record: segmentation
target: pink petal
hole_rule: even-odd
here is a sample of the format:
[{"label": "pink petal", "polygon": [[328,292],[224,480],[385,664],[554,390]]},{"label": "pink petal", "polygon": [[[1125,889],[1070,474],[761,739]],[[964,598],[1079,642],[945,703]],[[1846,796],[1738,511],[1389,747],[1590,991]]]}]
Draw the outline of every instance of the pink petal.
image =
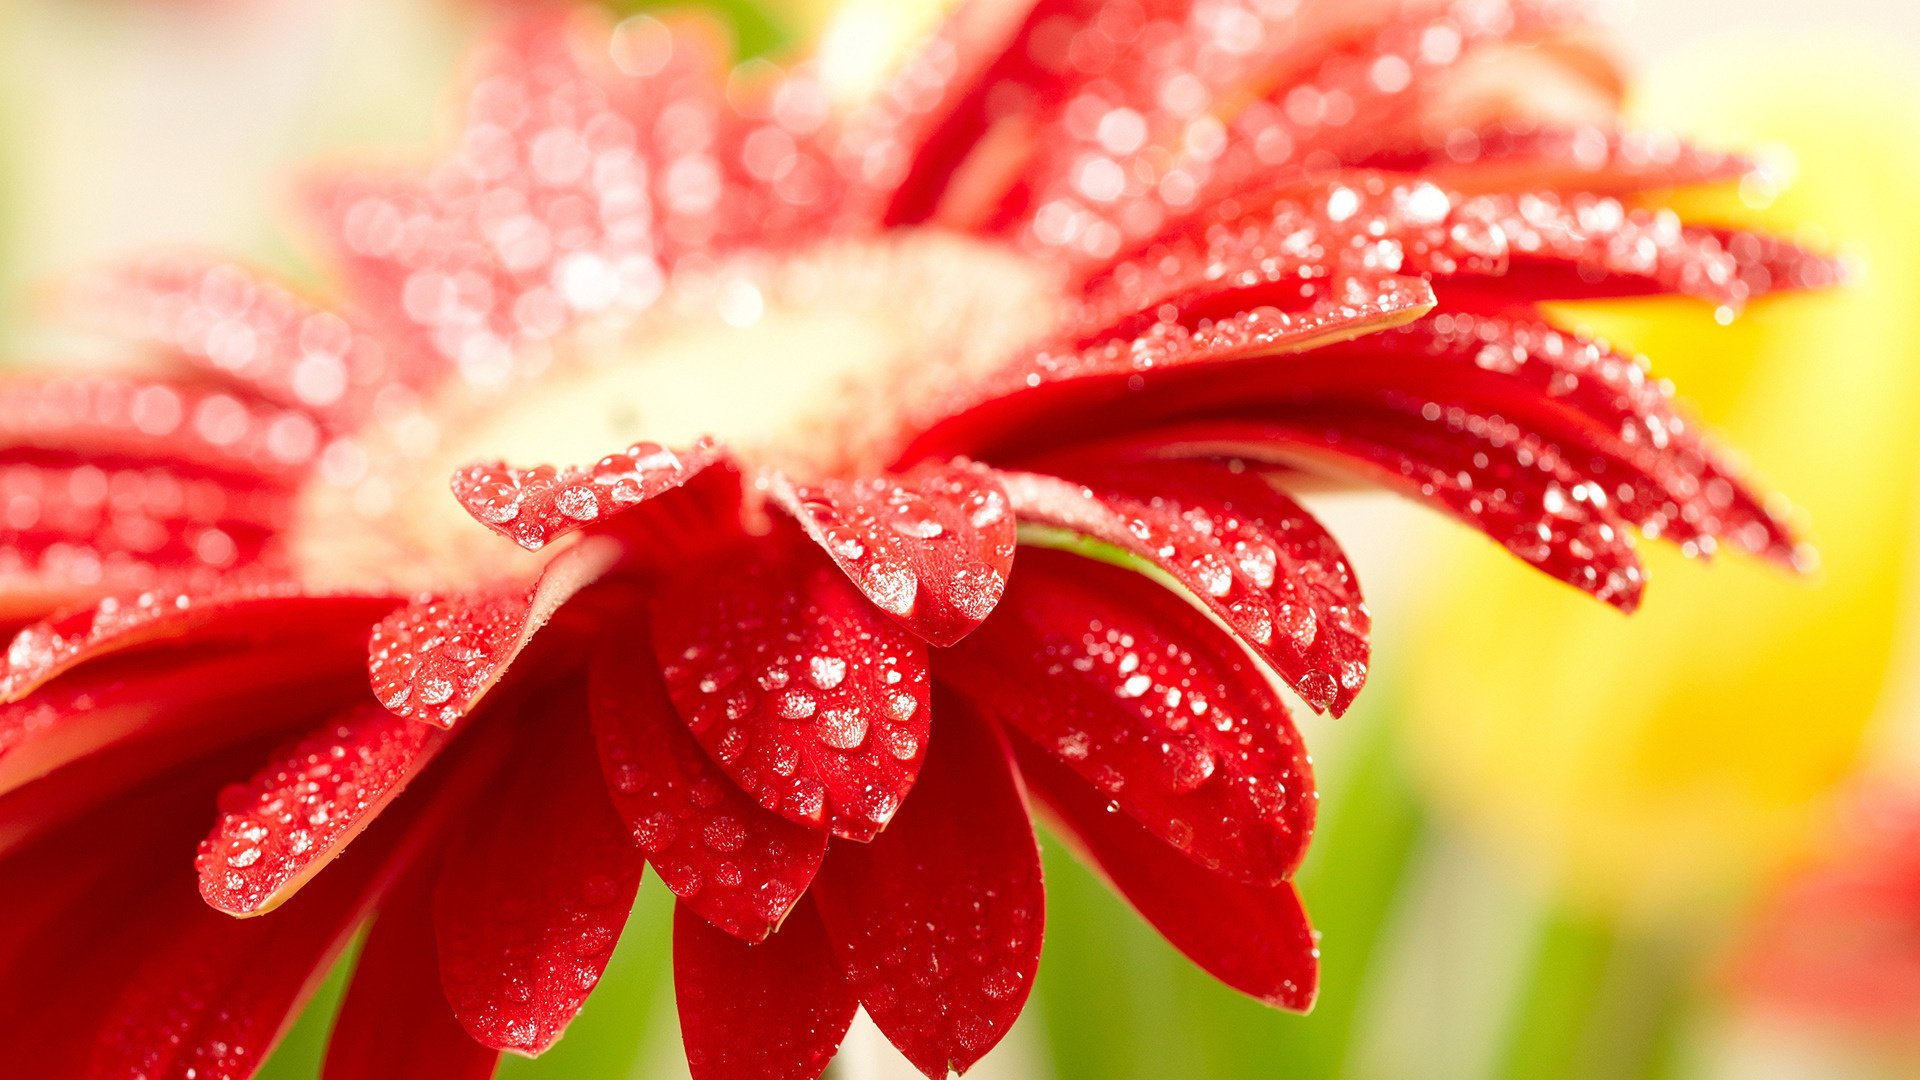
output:
[{"label": "pink petal", "polygon": [[812,892],[841,965],[865,1009],[893,1044],[929,1078],[965,1071],[1004,1037],[1026,1001],[1039,960],[1044,918],[1041,869],[1023,792],[1001,734],[970,716],[957,702],[941,698],[940,736],[915,791],[890,829],[869,845],[837,845]]},{"label": "pink petal", "polygon": [[248,782],[221,792],[219,820],[201,845],[196,861],[202,896],[214,907],[234,915],[258,915],[275,909],[337,856],[439,752],[449,738],[443,730],[398,717],[369,701],[328,720],[256,773]]},{"label": "pink petal", "polygon": [[364,416],[375,394],[397,382],[418,386],[427,381],[407,353],[394,354],[375,336],[255,270],[235,264],[176,255],[157,257],[76,280],[69,303],[76,314],[129,338],[150,342],[204,370],[236,382],[262,399],[306,412],[332,426]]},{"label": "pink petal", "polygon": [[590,706],[602,769],[615,806],[640,849],[683,906],[744,941],[759,941],[781,925],[814,878],[827,847],[827,834],[788,821],[761,808],[710,760],[675,712],[653,659],[644,622],[635,619],[602,630],[590,667]]},{"label": "pink petal", "polygon": [[925,465],[903,476],[798,484],[776,477],[771,490],[774,497],[879,608],[934,645],[951,645],[978,626],[998,601],[1015,553],[1015,523],[999,484],[987,470],[965,463]]},{"label": "pink petal", "polygon": [[719,767],[762,806],[798,823],[863,841],[876,835],[895,814],[918,773],[928,734],[926,646],[874,608],[815,546],[796,534],[776,533],[774,537],[688,568],[665,584],[653,603],[653,645],[678,714]]},{"label": "pink petal", "polygon": [[441,986],[430,908],[430,874],[411,872],[384,900],[354,968],[351,985],[333,1028],[324,1059],[323,1080],[387,1080],[398,1077],[434,1077],[449,1080],[489,1080],[496,1068],[500,1052],[476,1042],[455,1019]]},{"label": "pink petal", "polygon": [[563,604],[613,566],[620,548],[612,540],[596,539],[575,546],[548,564],[533,587],[509,586],[416,601],[375,625],[368,646],[368,670],[373,693],[393,713],[448,728],[477,705]]},{"label": "pink petal", "polygon": [[674,982],[687,1063],[694,1080],[812,1080],[824,1071],[855,1015],[857,1003],[852,989],[837,969],[818,915],[811,904],[801,904],[778,933],[759,943],[748,943],[717,929],[682,904],[675,909],[673,937]]},{"label": "pink petal", "polygon": [[1128,816],[1106,812],[1104,796],[1045,755],[1016,741],[1014,749],[1023,775],[1037,797],[1050,809],[1087,858],[1171,944],[1215,978],[1272,1006],[1302,1013],[1310,1009],[1318,986],[1318,944],[1291,882],[1266,887],[1239,883],[1195,867]]},{"label": "pink petal", "polygon": [[685,483],[723,457],[710,442],[702,441],[686,451],[676,452],[653,443],[640,442],[591,466],[514,468],[498,462],[469,465],[452,478],[455,497],[476,520],[529,550],[539,550],[559,537],[616,516]]},{"label": "pink petal", "polygon": [[1317,798],[1306,748],[1260,669],[1204,615],[1178,596],[1145,576],[1102,562],[1041,548],[1023,552],[1006,608],[965,644],[941,656],[941,682],[983,714],[1024,735],[1101,791],[1111,803],[1189,859],[1233,879],[1263,886],[1284,882],[1298,865],[1312,831]]},{"label": "pink petal", "polygon": [[442,984],[455,1015],[473,1037],[486,1045],[537,1056],[558,1039],[598,980],[628,918],[642,872],[643,861],[607,798],[585,723],[585,695],[575,688],[556,688],[539,718],[541,737],[507,772],[507,781],[478,798],[447,852],[435,891],[434,912]]},{"label": "pink petal", "polygon": [[1432,135],[1418,148],[1399,147],[1372,155],[1357,163],[1366,167],[1418,175],[1451,190],[1473,193],[1499,191],[1579,191],[1602,195],[1621,196],[1735,180],[1754,170],[1753,162],[1741,156],[1701,147],[1667,133],[1508,122],[1471,130]]}]

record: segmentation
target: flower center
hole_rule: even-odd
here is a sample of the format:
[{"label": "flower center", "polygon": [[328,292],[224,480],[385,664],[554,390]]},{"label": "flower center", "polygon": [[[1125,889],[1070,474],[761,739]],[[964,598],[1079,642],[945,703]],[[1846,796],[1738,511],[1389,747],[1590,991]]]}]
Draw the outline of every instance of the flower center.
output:
[{"label": "flower center", "polygon": [[449,478],[465,464],[495,460],[518,466],[589,464],[641,440],[679,448],[710,435],[748,468],[774,468],[800,479],[857,474],[882,469],[911,433],[912,420],[957,386],[978,379],[1048,333],[1062,309],[1061,290],[1047,270],[1005,248],[927,229],[875,240],[835,242],[784,257],[746,256],[707,268],[677,270],[645,312],[598,315],[519,351],[500,379],[453,381],[408,415],[363,433],[335,455],[304,501],[295,545],[307,570],[332,585],[386,583],[424,589],[469,579],[476,569],[498,565],[500,541],[467,517],[449,491]]}]

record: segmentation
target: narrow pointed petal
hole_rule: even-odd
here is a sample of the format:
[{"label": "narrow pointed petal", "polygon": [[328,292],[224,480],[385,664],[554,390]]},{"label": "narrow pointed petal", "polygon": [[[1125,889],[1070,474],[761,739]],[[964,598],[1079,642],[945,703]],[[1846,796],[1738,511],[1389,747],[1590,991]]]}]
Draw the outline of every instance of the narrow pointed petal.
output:
[{"label": "narrow pointed petal", "polygon": [[172,664],[147,664],[136,658],[79,672],[17,702],[0,707],[0,793],[9,792],[62,767],[107,749],[119,754],[153,753],[163,757],[247,740],[310,720],[345,705],[355,697],[342,680],[353,670],[351,658],[361,647],[348,638],[194,653],[172,657]]},{"label": "narrow pointed petal", "polygon": [[938,739],[916,790],[890,829],[870,845],[837,845],[812,892],[842,968],[873,1021],[919,1070],[935,1079],[966,1070],[1002,1039],[1025,1004],[1039,960],[1044,918],[1041,868],[1025,799],[1003,735],[971,715],[962,703],[943,697]]},{"label": "narrow pointed petal", "polygon": [[761,942],[747,943],[718,929],[683,905],[676,906],[673,931],[674,980],[682,1035],[692,1080],[813,1080],[822,1074],[854,1018],[858,1006],[853,990],[836,967],[830,944],[812,903],[802,903],[778,933]]},{"label": "narrow pointed petal", "polygon": [[1093,488],[1033,473],[1006,474],[1004,481],[1021,519],[1075,531],[1110,543],[1156,564],[1207,606],[1315,708],[1344,712],[1365,681],[1370,620],[1353,572],[1318,523],[1296,504],[1258,478],[1229,473],[1221,466],[1188,462],[1142,462],[1125,468],[1091,467]]},{"label": "narrow pointed petal", "polygon": [[1034,794],[1054,815],[1088,860],[1168,941],[1209,974],[1237,990],[1273,1006],[1301,1013],[1310,1009],[1318,987],[1319,957],[1317,942],[1292,882],[1265,887],[1243,884],[1196,868],[1128,816],[1107,812],[1105,796],[1046,755],[1016,739],[1015,748],[1023,776]]},{"label": "narrow pointed petal", "polygon": [[613,803],[649,863],[686,908],[741,939],[757,942],[779,927],[810,885],[827,850],[827,834],[789,821],[760,807],[711,761],[677,715],[660,676],[644,621],[636,619],[603,629],[591,662],[589,677],[590,709],[602,769]]},{"label": "narrow pointed petal", "polygon": [[1107,801],[1188,859],[1238,881],[1265,887],[1286,880],[1296,869],[1312,832],[1317,799],[1307,750],[1262,671],[1202,613],[1158,583],[1127,569],[1061,552],[1033,548],[1023,554],[1003,611],[965,643],[941,657],[941,684],[985,716],[1015,730],[1101,791]]},{"label": "narrow pointed petal", "polygon": [[1615,197],[1736,180],[1754,171],[1754,163],[1743,156],[1702,147],[1665,132],[1608,129],[1590,126],[1509,122],[1476,129],[1448,131],[1415,148],[1401,147],[1371,155],[1358,163],[1365,167],[1420,175],[1448,189],[1468,193],[1504,191],[1580,191]]},{"label": "narrow pointed petal", "polygon": [[1418,278],[1388,277],[1348,278],[1334,283],[1305,308],[1290,312],[1262,305],[1194,326],[1156,322],[1135,336],[1089,346],[1045,349],[1001,369],[938,408],[900,457],[909,462],[955,456],[1017,453],[1034,440],[1055,443],[1107,430],[1114,419],[1106,411],[1117,406],[1137,406],[1151,387],[1154,412],[1171,415],[1208,394],[1222,370],[1279,361],[1408,323],[1434,308],[1432,287]]},{"label": "narrow pointed petal", "polygon": [[1538,570],[1629,612],[1637,608],[1646,583],[1626,521],[1615,509],[1618,487],[1608,482],[1604,465],[1596,475],[1579,472],[1556,449],[1516,425],[1457,409],[1371,408],[1324,403],[1290,417],[1243,424],[1199,424],[1147,435],[1169,449],[1235,454],[1373,482],[1430,505],[1474,527]]},{"label": "narrow pointed petal", "polygon": [[612,567],[618,555],[618,544],[597,538],[571,548],[546,566],[532,587],[513,585],[416,601],[374,625],[368,645],[368,671],[373,693],[394,714],[449,728],[477,705],[564,604]]},{"label": "narrow pointed petal", "polygon": [[450,737],[443,730],[396,716],[369,701],[326,721],[243,783],[221,792],[219,818],[200,846],[196,861],[202,897],[215,908],[236,915],[261,915],[279,906],[337,856],[377,816],[437,754]]},{"label": "narrow pointed petal", "polygon": [[435,890],[434,915],[442,983],[455,1015],[474,1038],[489,1046],[537,1056],[558,1039],[600,977],[627,920],[644,864],[607,796],[586,725],[584,693],[576,688],[555,688],[539,718],[543,737],[526,760],[517,761],[504,784],[480,797],[447,852]]},{"label": "narrow pointed petal", "polygon": [[797,533],[778,533],[744,552],[726,553],[684,570],[653,599],[653,646],[676,710],[716,764],[762,806],[800,824],[860,840],[871,839],[893,818],[919,771],[928,737],[927,647],[877,610],[815,546]]},{"label": "narrow pointed petal", "polygon": [[374,393],[396,381],[420,385],[422,372],[408,369],[406,354],[395,355],[371,334],[254,270],[236,264],[175,255],[157,257],[77,279],[70,290],[70,307],[76,314],[134,340],[145,341],[206,370],[232,380],[265,400],[307,412],[329,423],[363,415]]},{"label": "narrow pointed petal", "polygon": [[384,899],[354,968],[352,982],[331,1033],[324,1061],[322,1080],[385,1080],[430,1076],[447,1080],[488,1080],[495,1072],[501,1052],[476,1042],[456,1020],[442,991],[431,916],[431,875],[415,869]]},{"label": "narrow pointed petal", "polygon": [[307,636],[331,638],[372,624],[398,601],[375,596],[313,596],[290,583],[222,584],[206,590],[160,589],[104,598],[89,607],[59,614],[18,631],[0,661],[0,702],[15,702],[69,671],[133,649],[190,638],[195,646],[270,639],[297,625]]},{"label": "narrow pointed petal", "polygon": [[1013,560],[1016,525],[1001,487],[988,470],[967,463],[927,464],[903,476],[798,485],[777,477],[771,490],[775,498],[879,608],[934,645],[951,645],[976,628],[998,601]]},{"label": "narrow pointed petal", "polygon": [[202,905],[185,876],[165,876],[164,887],[141,897],[140,904],[153,910],[137,918],[145,933],[130,951],[138,958],[106,1012],[99,1036],[93,1043],[89,1076],[251,1076],[410,856],[413,823],[396,821],[380,833],[381,843],[367,844],[325,876],[297,903],[269,918],[237,921]]},{"label": "narrow pointed petal", "polygon": [[29,448],[47,453],[69,454],[124,466],[173,464],[233,478],[280,482],[296,479],[314,464],[323,445],[321,428],[304,412],[250,400],[218,387],[120,375],[0,378],[0,455],[1,459]]},{"label": "narrow pointed petal", "polygon": [[653,443],[637,443],[622,452],[605,457],[592,466],[514,468],[499,462],[479,463],[465,467],[452,478],[453,494],[476,520],[528,550],[539,550],[558,538],[620,514],[685,483],[723,457],[710,442],[704,441],[678,452]]}]

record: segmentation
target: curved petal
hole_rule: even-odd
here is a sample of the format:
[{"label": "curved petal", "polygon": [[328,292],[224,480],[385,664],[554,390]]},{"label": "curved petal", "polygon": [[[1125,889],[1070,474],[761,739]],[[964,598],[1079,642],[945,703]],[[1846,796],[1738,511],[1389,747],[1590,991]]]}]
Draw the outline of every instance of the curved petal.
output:
[{"label": "curved petal", "polygon": [[500,462],[476,463],[463,469],[452,478],[453,494],[476,520],[528,550],[540,550],[555,539],[618,515],[683,484],[724,457],[706,440],[680,453],[654,443],[642,442],[600,460],[595,466],[514,468]]},{"label": "curved petal", "polygon": [[18,631],[0,662],[0,702],[15,702],[67,672],[131,649],[189,638],[195,646],[246,640],[259,641],[294,633],[331,638],[371,624],[398,601],[373,596],[314,596],[289,583],[222,585],[207,590],[157,589],[126,596],[108,596],[87,608],[56,615]]},{"label": "curved petal", "polygon": [[163,755],[180,752],[182,746],[228,745],[282,729],[345,705],[355,696],[344,688],[351,686],[352,656],[361,648],[351,636],[249,648],[234,647],[170,656],[158,664],[137,656],[75,674],[0,710],[0,793],[9,792],[64,766],[103,751],[140,747]]},{"label": "curved petal", "polygon": [[211,906],[234,915],[259,915],[275,909],[330,862],[431,762],[450,737],[443,730],[395,716],[369,701],[328,720],[269,763],[244,784],[228,788],[219,796],[220,816],[209,835],[201,842],[196,862],[202,896]]},{"label": "curved petal", "polygon": [[1604,462],[1589,461],[1582,472],[1545,441],[1514,424],[1456,409],[1349,405],[1327,401],[1289,416],[1254,422],[1204,422],[1146,433],[1140,438],[1166,452],[1223,453],[1363,478],[1428,504],[1476,528],[1540,571],[1629,612],[1637,608],[1646,584],[1623,512],[1650,521],[1654,518],[1632,504],[1617,504],[1621,489]]},{"label": "curved petal", "polygon": [[853,990],[836,967],[828,941],[812,903],[802,903],[778,933],[761,942],[748,943],[719,930],[683,905],[676,907],[673,931],[674,980],[682,1035],[692,1080],[811,1080],[821,1075],[852,1021],[858,1006]]},{"label": "curved petal", "polygon": [[1222,465],[1189,462],[1149,461],[1082,466],[1093,488],[1035,474],[1006,474],[1004,480],[1017,512],[1025,520],[1072,530],[1104,541],[1154,563],[1210,609],[1315,708],[1344,712],[1365,682],[1370,618],[1353,572],[1331,538],[1307,512],[1259,478],[1230,472]]},{"label": "curved petal", "polygon": [[1025,1004],[1039,960],[1044,920],[1041,868],[1023,792],[1003,736],[943,696],[938,738],[918,786],[889,830],[869,845],[837,845],[812,892],[842,968],[873,1021],[918,1069],[935,1079],[966,1070],[1003,1037]]},{"label": "curved petal", "polygon": [[430,905],[432,875],[417,868],[408,874],[383,901],[355,965],[349,989],[333,1027],[324,1059],[323,1080],[389,1080],[400,1077],[434,1077],[446,1080],[489,1080],[496,1068],[500,1053],[475,1041],[455,1019],[441,986]]},{"label": "curved petal", "polygon": [[1616,197],[1735,180],[1754,171],[1754,162],[1740,155],[1706,148],[1664,132],[1609,129],[1591,126],[1508,121],[1490,126],[1431,135],[1418,147],[1398,147],[1369,155],[1357,163],[1365,167],[1419,175],[1451,190],[1469,193],[1499,191],[1579,191]]},{"label": "curved petal", "polygon": [[998,601],[1015,553],[1015,523],[997,479],[986,469],[963,462],[925,465],[902,476],[798,485],[777,476],[770,492],[874,604],[933,645],[951,645],[978,626]]},{"label": "curved petal", "polygon": [[362,415],[376,392],[397,382],[419,385],[425,373],[407,368],[408,355],[393,355],[376,337],[258,272],[234,263],[170,254],[84,276],[73,282],[69,307],[79,316],[133,339],[149,342],[207,371],[231,379],[268,401],[308,412],[330,425]]},{"label": "curved petal", "polygon": [[1106,797],[1042,753],[1016,740],[1014,748],[1022,773],[1035,795],[1051,810],[1094,867],[1176,948],[1218,980],[1269,1005],[1298,1012],[1310,1010],[1318,985],[1318,946],[1292,883],[1264,887],[1244,884],[1198,869],[1127,816],[1106,812]]},{"label": "curved petal", "polygon": [[620,551],[617,542],[597,537],[573,547],[546,565],[533,587],[510,586],[415,601],[375,625],[368,643],[368,674],[374,694],[393,713],[447,728],[474,709],[564,604],[614,565]]},{"label": "curved petal", "polygon": [[727,778],[686,730],[664,688],[642,619],[603,629],[593,655],[589,675],[590,710],[602,769],[613,803],[649,863],[686,908],[741,939],[756,942],[779,928],[814,878],[827,849],[826,833],[793,823],[762,808]]},{"label": "curved petal", "polygon": [[1304,854],[1313,826],[1317,799],[1307,750],[1261,670],[1203,614],[1156,582],[1124,568],[1060,552],[1037,549],[1024,552],[1003,611],[965,643],[940,657],[940,685],[1044,749],[1148,831],[1194,862],[1237,880],[1265,887],[1288,879]]},{"label": "curved petal", "polygon": [[669,580],[653,600],[653,648],[678,713],[718,766],[761,805],[801,824],[860,840],[871,839],[891,820],[918,774],[928,735],[927,653],[924,644],[877,611],[811,543],[797,535],[778,534],[767,541],[712,557]]},{"label": "curved petal", "polygon": [[540,737],[524,759],[515,762],[504,785],[476,798],[441,866],[433,903],[442,985],[455,1015],[473,1037],[486,1045],[532,1055],[549,1048],[576,1014],[600,976],[629,915],[642,872],[642,859],[608,800],[586,726],[586,701],[578,688],[552,688],[538,717]]}]

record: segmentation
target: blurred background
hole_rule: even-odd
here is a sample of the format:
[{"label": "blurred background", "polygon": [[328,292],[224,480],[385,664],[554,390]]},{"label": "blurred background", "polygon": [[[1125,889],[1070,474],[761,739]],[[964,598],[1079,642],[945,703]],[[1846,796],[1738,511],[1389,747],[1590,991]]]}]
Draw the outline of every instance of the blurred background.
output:
[{"label": "blurred background", "polygon": [[[1920,550],[1920,340],[1909,331],[1920,283],[1920,14],[1901,0],[1662,0],[1625,13],[1620,43],[1640,73],[1632,108],[1639,121],[1763,155],[1782,182],[1684,196],[1698,217],[1764,225],[1856,260],[1858,283],[1840,293],[1774,300],[1721,327],[1704,308],[1664,301],[1567,306],[1559,316],[1648,354],[1770,483],[1798,499],[1823,568],[1806,581],[1727,558],[1709,570],[1661,550],[1644,550],[1653,578],[1644,609],[1630,620],[1520,568],[1484,541],[1407,506],[1368,496],[1320,500],[1367,582],[1379,635],[1371,689],[1346,719],[1306,723],[1324,793],[1322,824],[1301,880],[1326,956],[1322,1000],[1310,1017],[1273,1013],[1213,985],[1065,856],[1049,851],[1049,938],[1033,1005],[1011,1038],[972,1074],[983,1077],[1674,1078],[1819,1080],[1920,1076],[1920,646],[1914,573]],[[39,286],[51,276],[153,245],[219,249],[318,280],[289,206],[298,167],[321,161],[414,162],[443,137],[457,60],[506,5],[469,0],[0,0],[0,356],[42,360],[86,351],[47,327]],[[503,1077],[684,1076],[666,980],[666,894],[650,882],[607,980],[567,1039],[540,1062],[509,1061]],[[743,56],[809,47],[829,24],[833,0],[727,0],[706,4],[732,25]],[[939,0],[847,0],[826,45],[883,62]],[[269,1067],[274,1077],[312,1077],[331,1013],[324,992]],[[914,1076],[875,1033],[857,1028],[834,1069],[843,1078]]]}]

